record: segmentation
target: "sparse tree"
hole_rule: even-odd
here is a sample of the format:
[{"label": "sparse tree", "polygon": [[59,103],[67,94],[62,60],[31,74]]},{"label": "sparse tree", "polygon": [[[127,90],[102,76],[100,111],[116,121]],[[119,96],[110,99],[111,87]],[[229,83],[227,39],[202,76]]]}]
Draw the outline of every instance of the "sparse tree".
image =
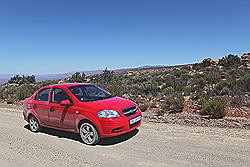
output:
[{"label": "sparse tree", "polygon": [[84,72],[80,73],[81,72],[75,72],[72,76],[68,78],[68,81],[73,83],[77,82],[80,83],[85,81],[85,78],[86,76]]},{"label": "sparse tree", "polygon": [[224,57],[221,59],[219,59],[219,63],[217,63],[221,66],[225,67],[229,67],[235,65],[239,65],[241,64],[241,60],[240,57],[236,56],[238,55],[229,54],[229,55]]}]

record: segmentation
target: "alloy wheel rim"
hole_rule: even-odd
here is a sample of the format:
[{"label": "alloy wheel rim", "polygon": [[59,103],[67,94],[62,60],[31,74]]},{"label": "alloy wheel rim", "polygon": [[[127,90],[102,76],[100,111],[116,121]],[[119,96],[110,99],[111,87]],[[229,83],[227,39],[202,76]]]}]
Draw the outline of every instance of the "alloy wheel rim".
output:
[{"label": "alloy wheel rim", "polygon": [[38,127],[39,126],[37,121],[32,117],[31,119],[30,117],[30,122],[29,120],[31,130],[33,131],[37,131]]},{"label": "alloy wheel rim", "polygon": [[94,141],[95,137],[95,133],[93,127],[92,127],[88,124],[83,124],[80,129],[80,134],[83,141],[88,144],[92,144]]}]

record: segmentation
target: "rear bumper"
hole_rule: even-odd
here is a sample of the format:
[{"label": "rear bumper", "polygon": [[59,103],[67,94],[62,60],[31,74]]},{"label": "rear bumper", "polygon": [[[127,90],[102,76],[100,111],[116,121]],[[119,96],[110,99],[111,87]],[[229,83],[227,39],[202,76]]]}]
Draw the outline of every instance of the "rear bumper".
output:
[{"label": "rear bumper", "polygon": [[139,121],[131,125],[129,124],[129,120],[130,120],[136,117],[142,116],[141,113],[142,112],[137,112],[137,113],[129,117],[124,117],[108,119],[99,119],[100,125],[101,123],[102,131],[99,135],[104,138],[104,137],[108,137],[117,136],[131,131],[137,128],[141,125],[142,120]]}]

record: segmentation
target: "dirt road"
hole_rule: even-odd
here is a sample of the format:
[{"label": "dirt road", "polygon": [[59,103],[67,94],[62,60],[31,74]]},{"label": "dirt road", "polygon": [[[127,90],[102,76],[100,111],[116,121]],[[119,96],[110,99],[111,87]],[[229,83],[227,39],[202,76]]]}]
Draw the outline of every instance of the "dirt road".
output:
[{"label": "dirt road", "polygon": [[232,166],[237,167],[250,166],[250,131],[242,129],[213,128],[199,127],[192,127],[168,124],[144,123],[139,130],[119,137],[102,140],[100,144],[96,146],[88,146],[81,143],[77,135],[49,129],[45,129],[41,132],[36,134],[31,132],[27,129],[27,124],[23,119],[21,113],[18,109],[0,109],[0,167],[7,167],[52,166],[114,166],[118,167],[131,166],[188,166],[192,167],[197,166]]}]

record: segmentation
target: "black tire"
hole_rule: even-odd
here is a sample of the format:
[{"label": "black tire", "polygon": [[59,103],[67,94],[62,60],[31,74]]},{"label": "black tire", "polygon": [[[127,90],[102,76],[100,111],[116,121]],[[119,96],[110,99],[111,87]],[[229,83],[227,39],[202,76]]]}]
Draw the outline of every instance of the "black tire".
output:
[{"label": "black tire", "polygon": [[90,123],[86,122],[85,122],[81,124],[79,128],[79,134],[81,138],[83,143],[89,145],[96,145],[99,141],[100,140],[98,132],[95,127],[95,126]]},{"label": "black tire", "polygon": [[28,119],[30,130],[33,132],[39,132],[40,128],[39,121],[38,123],[37,119],[32,115],[28,117],[30,118]]}]

